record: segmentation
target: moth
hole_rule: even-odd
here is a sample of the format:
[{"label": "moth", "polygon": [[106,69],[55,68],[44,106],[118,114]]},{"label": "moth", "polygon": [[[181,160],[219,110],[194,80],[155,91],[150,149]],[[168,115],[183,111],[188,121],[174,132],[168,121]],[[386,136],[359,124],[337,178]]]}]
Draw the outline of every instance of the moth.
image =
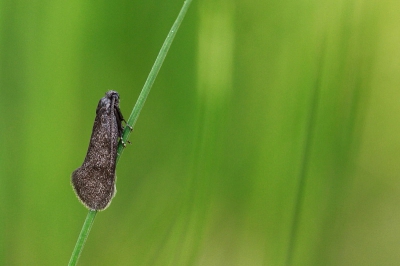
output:
[{"label": "moth", "polygon": [[116,161],[118,140],[122,138],[123,127],[121,122],[125,121],[119,107],[119,93],[110,89],[99,102],[96,111],[96,115],[93,127],[89,145],[86,156],[82,165],[72,173],[71,182],[74,190],[78,198],[87,209],[100,211],[106,209],[109,205],[116,192]]}]

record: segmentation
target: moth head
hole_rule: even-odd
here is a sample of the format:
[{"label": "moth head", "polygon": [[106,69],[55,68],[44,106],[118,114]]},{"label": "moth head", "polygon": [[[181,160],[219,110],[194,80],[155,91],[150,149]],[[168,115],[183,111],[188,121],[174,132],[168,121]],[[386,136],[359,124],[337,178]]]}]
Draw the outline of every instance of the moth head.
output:
[{"label": "moth head", "polygon": [[107,98],[111,100],[112,103],[113,101],[115,106],[119,106],[119,96],[118,92],[111,90],[106,93],[106,98]]}]

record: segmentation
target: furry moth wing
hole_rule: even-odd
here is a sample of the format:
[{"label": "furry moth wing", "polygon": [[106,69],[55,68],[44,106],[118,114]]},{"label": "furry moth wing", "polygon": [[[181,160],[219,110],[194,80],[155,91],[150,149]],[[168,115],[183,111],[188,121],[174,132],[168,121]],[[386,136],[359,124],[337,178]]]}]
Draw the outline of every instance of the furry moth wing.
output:
[{"label": "furry moth wing", "polygon": [[108,207],[116,192],[116,188],[115,184],[116,180],[116,160],[118,139],[122,137],[122,125],[123,117],[119,107],[119,94],[115,91],[110,90],[106,94],[99,102],[96,111],[96,115],[86,156],[82,165],[72,173],[71,182],[74,190],[78,198],[88,209],[100,211]]}]

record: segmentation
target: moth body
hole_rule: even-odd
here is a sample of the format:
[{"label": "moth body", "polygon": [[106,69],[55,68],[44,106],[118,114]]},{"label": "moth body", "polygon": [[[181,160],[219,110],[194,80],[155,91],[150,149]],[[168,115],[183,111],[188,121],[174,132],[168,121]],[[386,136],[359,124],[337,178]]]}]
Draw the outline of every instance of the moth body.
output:
[{"label": "moth body", "polygon": [[116,183],[116,176],[115,171],[118,139],[122,137],[122,125],[123,117],[119,107],[119,94],[115,91],[110,90],[106,94],[99,102],[96,111],[96,115],[91,136],[89,145],[86,156],[82,165],[72,173],[71,181],[74,191],[79,199],[88,209],[95,210],[103,210],[108,207],[116,192],[115,181]]}]

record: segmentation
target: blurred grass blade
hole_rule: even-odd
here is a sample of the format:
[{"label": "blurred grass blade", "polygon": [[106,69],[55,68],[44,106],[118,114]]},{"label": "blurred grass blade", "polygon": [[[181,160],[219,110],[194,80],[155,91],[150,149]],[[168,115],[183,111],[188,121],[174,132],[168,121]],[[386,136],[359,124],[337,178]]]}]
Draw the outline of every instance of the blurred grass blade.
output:
[{"label": "blurred grass blade", "polygon": [[291,266],[293,262],[295,247],[297,240],[299,224],[300,224],[302,205],[303,205],[306,186],[306,181],[311,152],[312,148],[312,144],[314,137],[314,133],[316,124],[316,120],[318,108],[319,98],[321,83],[321,78],[323,65],[323,61],[325,48],[325,39],[322,43],[322,48],[319,55],[319,60],[315,84],[314,90],[312,96],[307,128],[306,129],[306,135],[305,142],[299,175],[299,181],[296,198],[295,196],[294,211],[290,232],[288,248],[286,260],[286,266]]}]

